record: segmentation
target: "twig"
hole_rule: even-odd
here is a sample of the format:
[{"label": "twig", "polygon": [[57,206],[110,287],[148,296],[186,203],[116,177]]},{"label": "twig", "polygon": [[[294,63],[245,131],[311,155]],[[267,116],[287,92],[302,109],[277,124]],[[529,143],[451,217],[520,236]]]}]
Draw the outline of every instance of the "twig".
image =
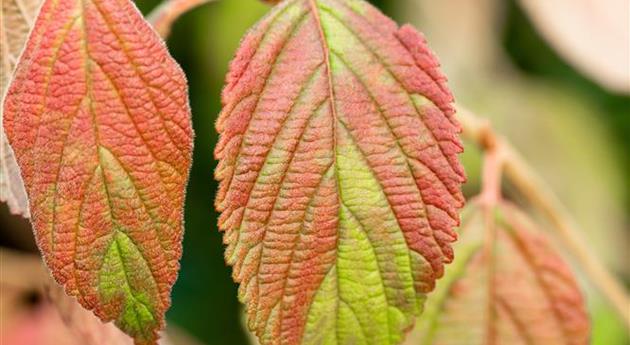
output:
[{"label": "twig", "polygon": [[[62,287],[57,285],[47,270],[40,256],[33,254],[22,253],[0,246],[0,292],[5,293],[9,289],[21,291],[35,291],[43,295],[47,303],[51,303],[59,313],[60,318],[59,322],[63,322],[68,331],[68,336],[75,336],[78,343],[90,345],[115,344],[119,345],[132,344],[133,340],[119,329],[112,323],[104,323],[100,320],[90,311],[83,308],[74,297],[67,296]],[[178,338],[183,339],[182,344],[195,344],[183,331],[179,330]],[[167,333],[163,331],[158,345],[172,345]]]},{"label": "twig", "polygon": [[215,0],[166,0],[158,6],[147,16],[147,20],[151,23],[153,27],[164,40],[169,36],[173,24],[180,16],[196,7]]},{"label": "twig", "polygon": [[504,157],[503,148],[493,143],[491,146],[486,146],[483,163],[482,189],[479,200],[483,204],[490,206],[491,208],[495,207],[501,196],[501,185],[502,173],[504,165]]},{"label": "twig", "polygon": [[483,120],[473,113],[461,107],[458,107],[458,118],[462,126],[464,136],[487,149],[489,144],[496,145],[496,149],[502,150],[505,176],[512,182],[528,201],[546,217],[553,226],[562,244],[570,253],[578,263],[591,282],[602,294],[625,322],[627,328],[630,329],[630,298],[622,283],[612,273],[607,270],[597,257],[591,252],[582,239],[579,227],[556,196],[546,184],[522,157],[512,145],[492,130],[487,121]]}]

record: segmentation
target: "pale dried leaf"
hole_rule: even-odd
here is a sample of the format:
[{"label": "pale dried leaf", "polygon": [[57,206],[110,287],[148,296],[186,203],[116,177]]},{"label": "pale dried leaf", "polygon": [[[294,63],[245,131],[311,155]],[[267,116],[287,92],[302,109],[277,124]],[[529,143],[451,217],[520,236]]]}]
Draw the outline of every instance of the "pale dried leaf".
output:
[{"label": "pale dried leaf", "polygon": [[77,302],[75,298],[70,297],[65,294],[62,287],[51,281],[48,291],[48,296],[56,307],[64,323],[76,338],[81,340],[83,345],[109,345],[113,344],[120,345],[133,345],[133,339],[124,333],[111,322],[105,323],[101,321],[91,312],[85,309]]},{"label": "pale dried leaf", "polygon": [[[2,0],[2,11],[0,15],[0,95],[2,103],[6,89],[11,79],[14,69],[42,0]],[[4,133],[4,129],[0,127],[0,200],[8,204],[11,213],[29,217],[28,204],[25,190],[15,158]],[[3,110],[0,108],[0,124],[2,120]]]},{"label": "pale dried leaf", "polygon": [[626,93],[630,93],[630,32],[629,28],[630,2],[626,0],[550,0],[546,1],[534,0],[520,0],[521,5],[536,27],[556,51],[582,72],[603,86],[611,90]]}]

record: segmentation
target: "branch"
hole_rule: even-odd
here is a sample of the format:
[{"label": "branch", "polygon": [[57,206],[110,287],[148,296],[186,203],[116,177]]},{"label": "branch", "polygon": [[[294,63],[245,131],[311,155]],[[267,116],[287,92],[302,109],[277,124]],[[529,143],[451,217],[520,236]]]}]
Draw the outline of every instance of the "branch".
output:
[{"label": "branch", "polygon": [[457,115],[463,130],[463,136],[475,142],[486,150],[494,145],[494,149],[502,150],[503,154],[504,171],[506,176],[536,209],[546,216],[554,228],[562,244],[571,254],[581,267],[592,283],[602,294],[625,322],[627,328],[630,329],[630,314],[627,309],[630,304],[630,298],[622,283],[611,273],[589,249],[582,239],[580,229],[558,198],[511,144],[492,130],[488,121],[480,118],[470,111],[458,106]]},{"label": "branch", "polygon": [[154,9],[147,17],[148,20],[159,35],[164,39],[168,38],[173,24],[181,15],[203,4],[210,2],[215,0],[166,0]]}]

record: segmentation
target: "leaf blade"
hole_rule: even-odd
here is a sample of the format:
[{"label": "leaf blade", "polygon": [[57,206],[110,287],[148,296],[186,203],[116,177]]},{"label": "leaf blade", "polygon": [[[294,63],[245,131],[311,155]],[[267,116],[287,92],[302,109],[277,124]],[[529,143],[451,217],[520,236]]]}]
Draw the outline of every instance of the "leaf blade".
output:
[{"label": "leaf blade", "polygon": [[498,344],[587,344],[589,337],[589,322],[583,297],[569,267],[556,252],[548,240],[522,212],[510,204],[503,202],[495,208],[496,238],[492,258],[486,258],[483,253],[484,221],[478,206],[473,204],[470,216],[462,228],[460,241],[457,245],[460,255],[444,280],[439,283],[435,293],[440,297],[430,300],[427,306],[428,311],[419,321],[418,327],[408,344],[449,344],[464,341],[470,344],[487,344],[489,339]]},{"label": "leaf blade", "polygon": [[31,204],[32,221],[38,244],[55,279],[87,309],[92,309],[103,321],[113,320],[139,344],[153,344],[164,323],[164,313],[170,305],[170,291],[178,272],[181,247],[184,192],[191,160],[192,136],[186,81],[182,71],[168,53],[162,41],[145,21],[133,4],[126,0],[106,0],[86,1],[61,0],[44,2],[6,97],[4,126],[22,171]]},{"label": "leaf blade", "polygon": [[[225,233],[226,261],[234,267],[233,278],[240,283],[239,296],[247,304],[249,327],[257,333],[264,344],[316,343],[326,336],[350,338],[358,326],[368,334],[362,339],[371,343],[397,343],[419,309],[425,293],[431,290],[435,279],[442,274],[443,264],[453,259],[450,244],[456,237],[451,228],[458,223],[457,209],[464,204],[459,188],[465,177],[456,157],[462,148],[457,135],[459,128],[453,116],[452,97],[422,36],[410,27],[399,27],[363,1],[300,1],[281,2],[246,36],[233,62],[223,94],[224,108],[216,124],[221,136],[214,155],[220,160],[214,176],[221,182],[215,205],[220,212],[219,226]],[[364,310],[353,318],[344,306],[344,323],[355,326],[337,327],[324,310],[335,313],[333,301]],[[370,286],[380,286],[379,295],[352,284],[350,276],[371,281]],[[367,257],[369,277],[355,276],[358,271],[351,267]],[[364,253],[353,253],[349,244],[359,240]],[[370,304],[356,301],[375,297],[375,312],[369,312]],[[337,286],[337,293],[326,294],[326,286]],[[325,300],[323,307],[313,300]],[[387,330],[374,331],[384,324]],[[393,111],[390,106],[404,104]],[[383,87],[376,80],[386,80]]]}]

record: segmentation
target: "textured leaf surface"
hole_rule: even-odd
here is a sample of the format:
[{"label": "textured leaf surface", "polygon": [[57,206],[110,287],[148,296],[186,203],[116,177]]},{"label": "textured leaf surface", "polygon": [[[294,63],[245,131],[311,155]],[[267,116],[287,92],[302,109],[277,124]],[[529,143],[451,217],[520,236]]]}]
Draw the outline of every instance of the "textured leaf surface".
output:
[{"label": "textured leaf surface", "polygon": [[170,291],[178,273],[182,233],[182,210],[191,157],[192,135],[185,77],[179,67],[169,55],[163,43],[129,0],[46,0],[30,36],[5,100],[4,127],[25,181],[36,239],[48,265],[57,281],[86,308],[91,309],[103,320],[112,320],[140,344],[155,344],[157,332],[163,325],[163,316],[170,303]]},{"label": "textured leaf surface", "polygon": [[445,345],[528,344],[544,345],[549,344],[563,344],[570,345],[587,344],[589,337],[589,323],[583,298],[571,271],[544,236],[540,233],[526,216],[509,204],[502,204],[497,208],[494,229],[496,239],[491,258],[487,259],[482,245],[487,229],[480,209],[471,208],[469,216],[465,216],[460,233],[461,237],[456,246],[457,260],[448,268],[444,279],[439,282],[432,299],[428,300],[425,314],[420,318],[414,334],[421,341],[411,341],[407,344]]},{"label": "textured leaf surface", "polygon": [[[0,105],[14,71],[19,56],[24,46],[42,0],[3,0],[1,5],[0,30]],[[8,204],[11,213],[18,214],[28,217],[28,203],[26,193],[14,155],[5,136],[4,130],[0,125],[0,200]],[[0,123],[3,116],[3,111],[0,106]]]},{"label": "textured leaf surface", "polygon": [[336,0],[288,0],[275,7],[246,37],[231,66],[223,96],[224,107],[216,126],[221,135],[215,153],[220,162],[214,175],[221,182],[215,205],[222,213],[218,224],[225,233],[226,261],[233,266],[233,278],[240,283],[239,296],[247,305],[249,327],[259,335],[263,344],[398,344],[404,331],[412,325],[414,315],[421,311],[424,297],[443,273],[443,265],[454,257],[450,244],[457,236],[451,229],[458,224],[458,208],[464,204],[459,185],[466,179],[456,156],[463,149],[458,138],[459,127],[454,118],[451,95],[423,36],[407,25],[401,28],[364,1]]}]

